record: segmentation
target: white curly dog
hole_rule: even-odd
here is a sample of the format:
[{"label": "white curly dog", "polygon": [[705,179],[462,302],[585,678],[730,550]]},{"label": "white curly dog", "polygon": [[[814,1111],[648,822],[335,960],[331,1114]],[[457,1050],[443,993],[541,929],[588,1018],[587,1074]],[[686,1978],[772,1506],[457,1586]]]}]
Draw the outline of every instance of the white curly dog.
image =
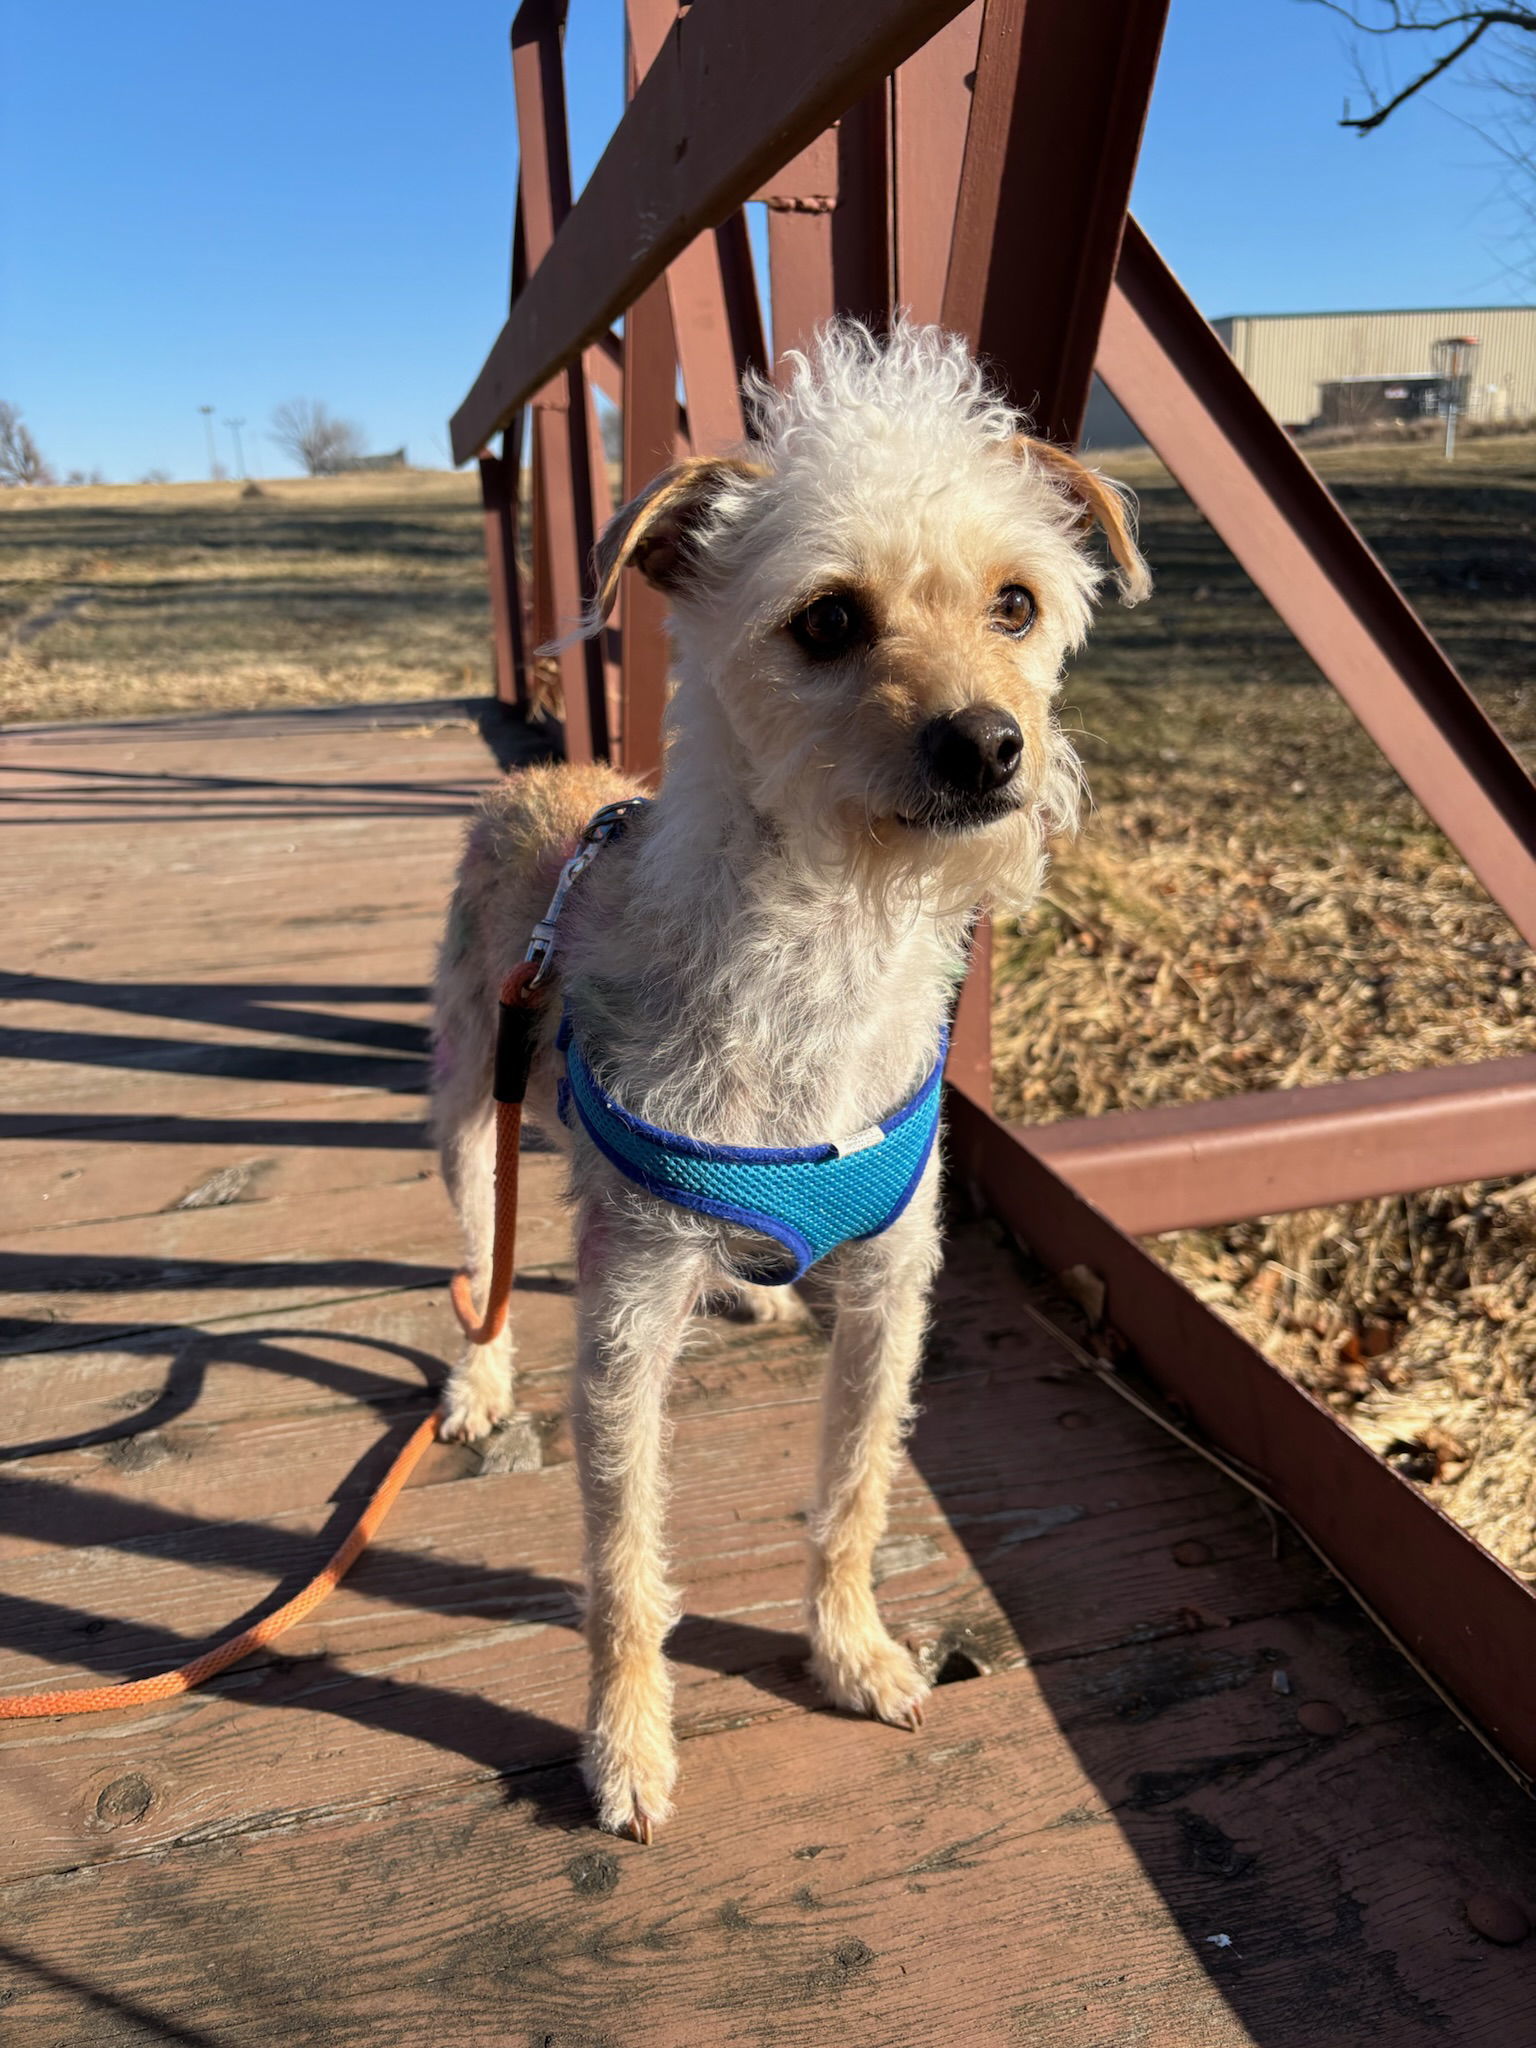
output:
[{"label": "white curly dog", "polygon": [[[663,1545],[665,1391],[687,1320],[701,1297],[734,1282],[754,1313],[781,1299],[764,1286],[821,1259],[834,1315],[811,1546],[811,1666],[837,1706],[916,1727],[927,1685],[912,1657],[882,1626],[871,1583],[939,1256],[935,1071],[973,920],[984,899],[1018,910],[1038,895],[1051,838],[1074,821],[1079,770],[1054,713],[1065,661],[1083,640],[1101,573],[1087,546],[1092,523],[1104,528],[1127,602],[1149,589],[1119,490],[1066,454],[1031,438],[955,337],[899,323],[886,339],[834,324],[778,390],[752,379],[746,396],[759,436],[737,457],[688,461],[668,471],[616,516],[598,544],[595,631],[631,564],[670,598],[677,682],[668,712],[664,786],[574,888],[559,929],[558,984],[535,1055],[529,1109],[568,1150],[576,1215],[580,1342],[572,1409],[584,1509],[592,1692],[584,1765],[603,1826],[645,1839],[670,1810],[677,1767],[664,1643],[676,1610]],[[491,1085],[497,995],[591,813],[638,790],[606,767],[544,767],[514,775],[488,797],[468,837],[436,982],[435,1121],[446,1179],[461,1216],[473,1286],[484,1288],[491,1255],[494,1150]],[[471,1347],[444,1392],[443,1434],[473,1439],[512,1411],[511,1340]]]}]

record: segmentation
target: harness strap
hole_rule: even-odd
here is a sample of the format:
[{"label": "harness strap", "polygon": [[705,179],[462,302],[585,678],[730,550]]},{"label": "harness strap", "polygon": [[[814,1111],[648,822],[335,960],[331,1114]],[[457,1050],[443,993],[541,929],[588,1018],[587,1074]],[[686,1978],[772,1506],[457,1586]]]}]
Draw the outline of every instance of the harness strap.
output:
[{"label": "harness strap", "polygon": [[461,1270],[451,1282],[450,1299],[465,1336],[478,1347],[494,1342],[505,1328],[513,1276],[522,1111],[537,1041],[537,1028],[558,941],[559,921],[571,888],[604,848],[623,833],[630,818],[650,805],[650,798],[634,797],[603,805],[587,823],[571,856],[563,863],[548,910],[534,929],[524,960],[502,983],[493,1079],[496,1108],[496,1155],[492,1263],[484,1315],[475,1311],[469,1276]]}]

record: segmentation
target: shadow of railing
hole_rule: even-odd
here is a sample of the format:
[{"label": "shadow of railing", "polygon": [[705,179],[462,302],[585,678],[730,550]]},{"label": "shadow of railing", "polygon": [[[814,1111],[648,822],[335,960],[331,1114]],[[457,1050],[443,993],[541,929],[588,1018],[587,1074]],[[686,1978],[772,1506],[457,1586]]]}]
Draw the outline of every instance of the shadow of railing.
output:
[{"label": "shadow of railing", "polygon": [[[1528,1896],[1536,1890],[1536,1862],[1512,1787],[1342,1588],[1299,1543],[1282,1559],[1279,1537],[1251,1497],[1074,1366],[1068,1353],[1031,1360],[1028,1316],[991,1277],[978,1284],[974,1234],[952,1238],[937,1297],[929,1403],[912,1439],[912,1458],[1006,1620],[1058,1731],[1096,1795],[1053,1825],[1113,1824],[1135,1856],[1189,1952],[1254,2043],[1269,2048],[1362,2039],[1379,2019],[1390,2039],[1498,2040],[1508,1981],[1464,1962],[1455,2021],[1411,1959],[1417,1944],[1440,1937],[1460,1882]],[[1009,1501],[1063,1503],[1062,1426],[1097,1431],[1112,1449],[1102,1490],[1132,1495],[1140,1476],[1159,1471],[1160,1524],[1115,1499],[1062,1517],[1077,1538],[1098,1522],[1097,1540],[1048,1539],[1025,1549],[994,1541],[996,1514],[977,1515],[976,1475],[965,1455],[978,1427],[1007,1436]],[[1369,1721],[1322,1738],[1297,1720],[1310,1673],[1370,1700]],[[1186,1568],[1172,1545],[1184,1519],[1224,1494],[1228,1557],[1195,1542]],[[1106,1626],[1117,1577],[1151,1555],[1172,1568],[1142,1573],[1144,1591]],[[1043,1299],[1041,1277],[1004,1250],[1016,1303]],[[1270,1683],[1288,1664],[1295,1670],[1294,1698]]]}]

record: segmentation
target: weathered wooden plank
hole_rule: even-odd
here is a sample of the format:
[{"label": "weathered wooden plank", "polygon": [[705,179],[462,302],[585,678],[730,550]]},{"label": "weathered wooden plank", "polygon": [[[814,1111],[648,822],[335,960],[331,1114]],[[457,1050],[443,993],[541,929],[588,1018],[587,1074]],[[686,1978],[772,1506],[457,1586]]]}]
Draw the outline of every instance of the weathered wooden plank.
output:
[{"label": "weathered wooden plank", "polygon": [[[302,1090],[285,1101],[248,1100],[231,1115],[190,1116],[36,1110],[0,1116],[0,1144],[0,1226],[6,1245],[16,1248],[36,1232],[189,1208],[260,1204],[375,1183],[413,1179],[433,1168],[421,1099],[359,1090]],[[237,1083],[226,1095],[252,1093]]]},{"label": "weathered wooden plank", "polygon": [[[57,1232],[33,1232],[17,1252],[0,1253],[0,1354],[100,1343],[116,1332],[282,1310],[350,1295],[444,1283],[458,1251],[456,1226],[436,1178],[311,1193],[306,1200],[162,1212],[134,1219],[85,1223]],[[540,1270],[564,1258],[568,1240],[568,1222],[556,1199],[564,1168],[553,1154],[528,1158],[530,1193],[519,1233],[524,1270]]]},{"label": "weathered wooden plank", "polygon": [[[686,2044],[1048,2040],[1054,2048],[1286,2042],[1288,2048],[1327,2048],[1367,2038],[1499,2048],[1523,2038],[1531,2007],[1529,1958],[1470,1940],[1460,1907],[1470,1885],[1519,1892],[1536,1880],[1529,1847],[1480,1821],[1490,1771],[1431,1728],[1428,1709],[1318,1740],[1258,1676],[1213,1695],[1209,1673],[1189,1663],[1152,1729],[1094,1694],[1095,1672],[1063,1666],[1055,1699],[1029,1670],[939,1692],[921,1738],[830,1715],[791,1714],[687,1744],[679,1816],[651,1851],[593,1836],[568,1766],[504,1782],[450,1783],[405,1800],[344,1797],[297,1832],[281,1814],[196,1842],[4,1888],[7,2016],[28,2038],[130,2038],[130,2022],[163,2038],[315,2044],[530,2041]],[[96,1826],[128,1835],[154,1812],[155,1787],[131,1772],[100,1787]]]},{"label": "weathered wooden plank", "polygon": [[262,1088],[292,1101],[307,1072],[316,1098],[342,1090],[365,1090],[379,1099],[402,1097],[402,1107],[422,1106],[427,1071],[420,1056],[264,1040],[200,1042],[145,1032],[81,1030],[76,1022],[65,1031],[26,1034],[33,1043],[0,1052],[7,1062],[7,1078],[0,1090],[0,1117],[23,1111],[60,1120],[160,1115],[216,1117],[233,1090],[243,1093]]},{"label": "weathered wooden plank", "polygon": [[[112,924],[111,911],[82,928],[80,901],[104,887],[100,871],[82,865],[63,875],[52,864],[15,906],[7,905],[7,923],[15,947],[33,949],[32,958],[12,952],[8,965],[56,972],[65,945],[74,972],[100,972],[104,961],[122,978],[150,979],[165,971],[195,977],[212,968],[257,975],[306,956],[323,965],[320,980],[337,980],[335,940],[345,934],[350,952],[382,942],[389,948],[395,981],[408,961],[408,977],[419,981],[432,956],[429,939],[416,959],[417,927],[445,906],[452,867],[452,842],[441,826],[430,857],[398,842],[390,874],[380,872],[376,845],[309,847],[326,869],[326,888],[320,899],[295,864],[293,826],[287,837],[268,846],[243,842],[238,870],[232,860],[215,885],[169,875],[143,856],[112,878],[137,921],[130,933]],[[183,834],[156,841],[161,849],[183,846],[197,828],[190,821]],[[258,922],[249,913],[250,898],[264,899],[264,914]],[[398,827],[385,825],[394,841]],[[376,840],[381,826],[368,827]]]},{"label": "weathered wooden plank", "polygon": [[[263,1416],[394,1409],[435,1386],[462,1342],[443,1287],[438,1286],[327,1303],[298,1313],[236,1317],[209,1330],[180,1328],[133,1334],[110,1346],[14,1356],[0,1370],[5,1399],[0,1456],[11,1464],[45,1446],[95,1445],[105,1452],[141,1433],[185,1422],[206,1430]],[[534,1274],[514,1298],[521,1370],[563,1371],[569,1361],[573,1320],[570,1284]]]},{"label": "weathered wooden plank", "polygon": [[424,781],[423,767],[442,777],[481,772],[486,757],[479,739],[481,706],[473,700],[319,707],[282,713],[242,713],[6,728],[0,735],[0,764],[7,807],[51,777],[83,804],[93,788],[160,791],[193,799],[229,788],[308,788],[351,780],[369,787],[398,787],[403,777]]},{"label": "weathered wooden plank", "polygon": [[72,1001],[9,1001],[0,1047],[8,1063],[1,1106],[148,1114],[193,1108],[184,1098],[206,1077],[281,1101],[307,1091],[370,1088],[391,1092],[420,1092],[425,1078],[428,955],[424,946],[417,976],[390,983],[347,980],[266,962],[266,977],[227,992],[216,986],[212,962],[192,970],[176,984],[105,977],[80,984]]},{"label": "weathered wooden plank", "polygon": [[[1027,1427],[1027,1397],[967,1375],[932,1390],[915,1445],[920,1468],[902,1467],[894,1500],[888,1574],[947,1559],[983,1573],[997,1600],[1029,1596],[1031,1630],[1052,1654],[1123,1639],[1129,1632],[1174,1630],[1315,1601],[1320,1581],[1294,1559],[1272,1565],[1265,1523],[1205,1465],[1181,1456],[1171,1467],[1089,1427],[1041,1438],[1037,1462],[1021,1464],[1001,1426]],[[229,1612],[228,1585],[208,1590],[199,1573],[230,1570],[261,1581],[297,1568],[313,1529],[350,1475],[342,1464],[332,1486],[314,1483],[335,1414],[216,1426],[204,1433],[227,1453],[203,1452],[205,1500],[197,1507],[153,1444],[137,1470],[95,1467],[90,1484],[67,1485],[49,1474],[69,1460],[35,1460],[8,1473],[0,1502],[5,1530],[32,1548],[7,1562],[7,1591],[29,1602],[36,1618],[0,1651],[0,1682],[12,1688],[37,1676],[32,1657],[98,1670],[114,1645],[97,1631],[83,1641],[47,1620],[51,1606],[193,1636]],[[678,1405],[671,1526],[679,1568],[696,1584],[772,1553],[793,1575],[784,1599],[799,1601],[804,1508],[813,1469],[815,1402],[804,1395],[739,1401],[708,1395]],[[408,1493],[380,1541],[379,1555],[409,1573],[419,1551],[432,1559],[428,1593],[445,1558],[469,1561],[464,1570],[516,1570],[533,1514],[572,1574],[581,1550],[574,1490],[551,1492],[532,1476],[504,1473],[483,1478],[426,1505]],[[330,1615],[349,1628],[348,1589],[291,1641],[325,1645]],[[238,1489],[267,1494],[287,1482],[289,1498],[242,1518]],[[235,1458],[245,1444],[285,1470],[240,1477]],[[289,1431],[314,1433],[290,1481],[281,1450]],[[366,1420],[375,1440],[410,1404],[406,1402]],[[1207,1554],[1198,1567],[1180,1566],[1173,1549],[1191,1541]]]},{"label": "weathered wooden plank", "polygon": [[[144,1717],[6,1730],[0,1825],[27,1839],[29,1815],[78,1813],[87,1836],[70,1839],[68,1861],[176,1839],[197,1827],[237,1828],[252,1796],[264,1812],[311,1809],[318,1779],[375,1795],[462,1769],[525,1771],[569,1754],[587,1683],[572,1594],[581,1543],[570,1471],[544,1470],[408,1491],[378,1547],[328,1605],[267,1657],[204,1694]],[[1224,1671],[1253,1669],[1236,1646],[1245,1620],[1318,1600],[1318,1578],[1300,1560],[1273,1561],[1264,1524],[1218,1474],[1147,1431],[1093,1381],[1067,1396],[1033,1332],[1036,1370],[950,1372],[930,1387],[916,1445],[924,1474],[903,1468],[880,1566],[882,1603],[891,1626],[947,1655],[1001,1669],[1022,1660],[1021,1616],[1035,1663],[1079,1658],[1107,1645],[1181,1644],[1192,1632],[1215,1631]],[[723,1340],[721,1367],[680,1392],[671,1541],[688,1615],[675,1641],[682,1725],[697,1731],[808,1703],[799,1636],[804,1534],[800,1515],[814,1459],[815,1405],[803,1396],[781,1399],[755,1359],[733,1385]],[[313,1509],[250,1525],[203,1522],[178,1530],[143,1497],[109,1535],[101,1496],[46,1496],[36,1508],[55,1544],[88,1535],[88,1547],[8,1560],[9,1624],[0,1680],[7,1690],[157,1669],[179,1660],[274,1581],[297,1582],[322,1550]],[[92,1831],[98,1772],[110,1767],[154,1780],[158,1808],[150,1836]],[[238,1731],[253,1707],[298,1709],[287,1736],[265,1735],[259,1772],[241,1775]],[[747,1353],[806,1351],[792,1333],[740,1332]],[[1208,1561],[1199,1569],[1180,1564],[1174,1546],[1194,1542]],[[27,1855],[54,1855],[57,1833]]]},{"label": "weathered wooden plank", "polygon": [[[186,1422],[203,1430],[260,1417],[319,1415],[367,1407],[392,1414],[424,1389],[434,1389],[463,1344],[443,1286],[352,1297],[296,1312],[231,1317],[206,1330],[181,1326],[132,1333],[109,1345],[15,1355],[3,1367],[5,1422],[0,1441],[0,1468],[38,1475],[37,1455],[45,1451],[90,1451],[105,1461],[139,1462],[130,1440]],[[697,1321],[674,1375],[671,1398],[675,1411],[766,1405],[815,1393],[822,1371],[822,1340],[808,1327],[780,1323],[748,1328],[707,1315]],[[551,1419],[563,1413],[575,1340],[574,1281],[564,1260],[518,1274],[513,1297],[518,1408]],[[225,1452],[216,1450],[204,1466],[212,1472]]]}]

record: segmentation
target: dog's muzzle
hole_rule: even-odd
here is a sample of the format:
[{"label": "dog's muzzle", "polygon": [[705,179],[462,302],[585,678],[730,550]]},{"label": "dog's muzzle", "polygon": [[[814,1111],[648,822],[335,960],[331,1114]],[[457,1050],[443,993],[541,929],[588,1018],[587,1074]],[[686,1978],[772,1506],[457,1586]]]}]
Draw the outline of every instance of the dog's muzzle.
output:
[{"label": "dog's muzzle", "polygon": [[923,788],[923,799],[900,819],[906,825],[931,829],[964,829],[994,821],[1016,808],[1016,800],[1010,793],[1023,757],[1023,737],[1017,721],[1009,712],[992,704],[971,705],[931,720],[917,736],[918,766]]}]

